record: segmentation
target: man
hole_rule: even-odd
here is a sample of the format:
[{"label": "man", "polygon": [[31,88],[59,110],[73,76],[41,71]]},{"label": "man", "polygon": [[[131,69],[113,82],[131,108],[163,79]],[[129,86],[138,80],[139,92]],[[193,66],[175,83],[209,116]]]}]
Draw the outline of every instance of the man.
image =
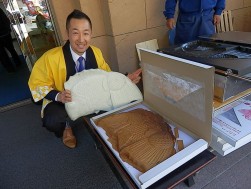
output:
[{"label": "man", "polygon": [[1,25],[0,34],[0,61],[8,72],[13,72],[15,71],[15,67],[11,60],[6,51],[7,50],[9,51],[16,65],[17,66],[21,65],[21,61],[14,47],[11,35],[11,32],[10,21],[7,16],[1,8],[0,9],[0,21]]},{"label": "man", "polygon": [[[64,83],[68,80],[70,76],[74,75],[75,73],[84,69],[93,69],[98,68],[107,71],[111,71],[108,65],[105,61],[100,50],[96,47],[90,45],[92,33],[92,24],[90,18],[82,12],[78,10],[75,10],[67,16],[66,27],[68,38],[68,40],[64,46],[55,48],[48,51],[35,63],[28,83],[34,100],[36,102],[43,99],[42,112],[42,116],[43,126],[47,128],[50,131],[54,132],[57,137],[63,137],[63,142],[68,148],[76,148],[76,139],[73,134],[71,126],[75,124],[69,119],[63,104],[71,101],[71,92],[64,89]],[[128,76],[136,84],[140,79],[139,75],[141,71],[140,69]]]},{"label": "man", "polygon": [[178,11],[178,16],[176,26],[175,44],[180,44],[195,40],[200,36],[205,35],[211,35],[215,33],[215,25],[220,24],[220,16],[225,7],[225,0],[170,0],[166,0],[165,5],[165,11],[163,12],[166,19],[166,27],[170,30],[175,28],[175,22],[174,17],[176,5],[177,1],[179,3],[178,7],[179,13]]}]

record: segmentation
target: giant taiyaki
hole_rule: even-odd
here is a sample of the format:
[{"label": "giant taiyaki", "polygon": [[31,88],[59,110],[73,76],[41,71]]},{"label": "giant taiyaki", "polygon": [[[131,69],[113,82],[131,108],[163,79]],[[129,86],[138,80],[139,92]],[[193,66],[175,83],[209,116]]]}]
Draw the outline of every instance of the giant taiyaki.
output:
[{"label": "giant taiyaki", "polygon": [[64,83],[65,88],[71,91],[72,98],[72,102],[66,103],[65,106],[67,112],[69,116],[72,120],[76,120],[77,118],[103,110],[104,111],[108,111],[119,107],[127,104],[133,101],[138,100],[142,100],[143,98],[141,93],[137,86],[133,83],[131,81],[129,78],[122,74],[117,72],[108,72],[98,69],[91,69],[89,70],[85,70],[74,75],[70,77],[68,81]]},{"label": "giant taiyaki", "polygon": [[118,151],[122,160],[128,163],[143,173],[171,156],[176,153],[174,146],[175,142],[175,138],[170,127],[161,116],[150,111],[142,109],[137,109],[130,111],[111,115],[100,119],[96,121],[96,125],[104,129],[114,149]]}]

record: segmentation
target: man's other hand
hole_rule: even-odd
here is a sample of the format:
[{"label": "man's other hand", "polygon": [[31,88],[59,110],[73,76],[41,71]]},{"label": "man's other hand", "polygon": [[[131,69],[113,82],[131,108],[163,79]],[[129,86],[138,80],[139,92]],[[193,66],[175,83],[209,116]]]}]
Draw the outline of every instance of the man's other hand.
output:
[{"label": "man's other hand", "polygon": [[142,68],[139,69],[134,72],[127,75],[127,76],[133,83],[137,84],[140,80],[141,79],[140,75],[142,72]]},{"label": "man's other hand", "polygon": [[60,92],[57,97],[57,101],[64,103],[71,102],[72,101],[71,97],[71,93],[70,90],[65,90],[61,92]]}]

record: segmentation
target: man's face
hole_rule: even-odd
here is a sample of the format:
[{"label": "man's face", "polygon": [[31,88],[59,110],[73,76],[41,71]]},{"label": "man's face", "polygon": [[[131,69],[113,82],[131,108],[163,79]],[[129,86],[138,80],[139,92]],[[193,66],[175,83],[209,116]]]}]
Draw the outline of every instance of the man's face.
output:
[{"label": "man's face", "polygon": [[90,45],[92,31],[89,23],[88,20],[84,19],[71,19],[69,25],[68,31],[67,32],[69,41],[74,52],[78,54],[78,55],[82,55],[87,49]]}]

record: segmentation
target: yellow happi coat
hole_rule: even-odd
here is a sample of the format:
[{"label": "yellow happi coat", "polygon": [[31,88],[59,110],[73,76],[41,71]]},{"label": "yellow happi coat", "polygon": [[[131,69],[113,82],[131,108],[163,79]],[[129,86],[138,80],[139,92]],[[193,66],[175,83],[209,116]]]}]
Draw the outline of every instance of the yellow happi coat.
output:
[{"label": "yellow happi coat", "polygon": [[[70,76],[74,75],[77,72],[71,68],[75,68],[75,63],[74,63],[71,55],[69,45],[69,41],[66,45],[59,47],[54,48],[48,51],[42,56],[38,59],[33,68],[28,82],[29,87],[33,98],[35,102],[43,99],[42,111],[41,112],[41,117],[43,117],[43,110],[47,104],[52,102],[44,97],[52,90],[63,91],[64,89],[64,83],[68,80]],[[101,52],[97,47],[89,46],[87,54],[87,60],[90,53],[92,57],[88,64],[86,69],[92,69],[96,68],[101,69],[107,71],[111,71],[109,65],[105,61]]]}]

